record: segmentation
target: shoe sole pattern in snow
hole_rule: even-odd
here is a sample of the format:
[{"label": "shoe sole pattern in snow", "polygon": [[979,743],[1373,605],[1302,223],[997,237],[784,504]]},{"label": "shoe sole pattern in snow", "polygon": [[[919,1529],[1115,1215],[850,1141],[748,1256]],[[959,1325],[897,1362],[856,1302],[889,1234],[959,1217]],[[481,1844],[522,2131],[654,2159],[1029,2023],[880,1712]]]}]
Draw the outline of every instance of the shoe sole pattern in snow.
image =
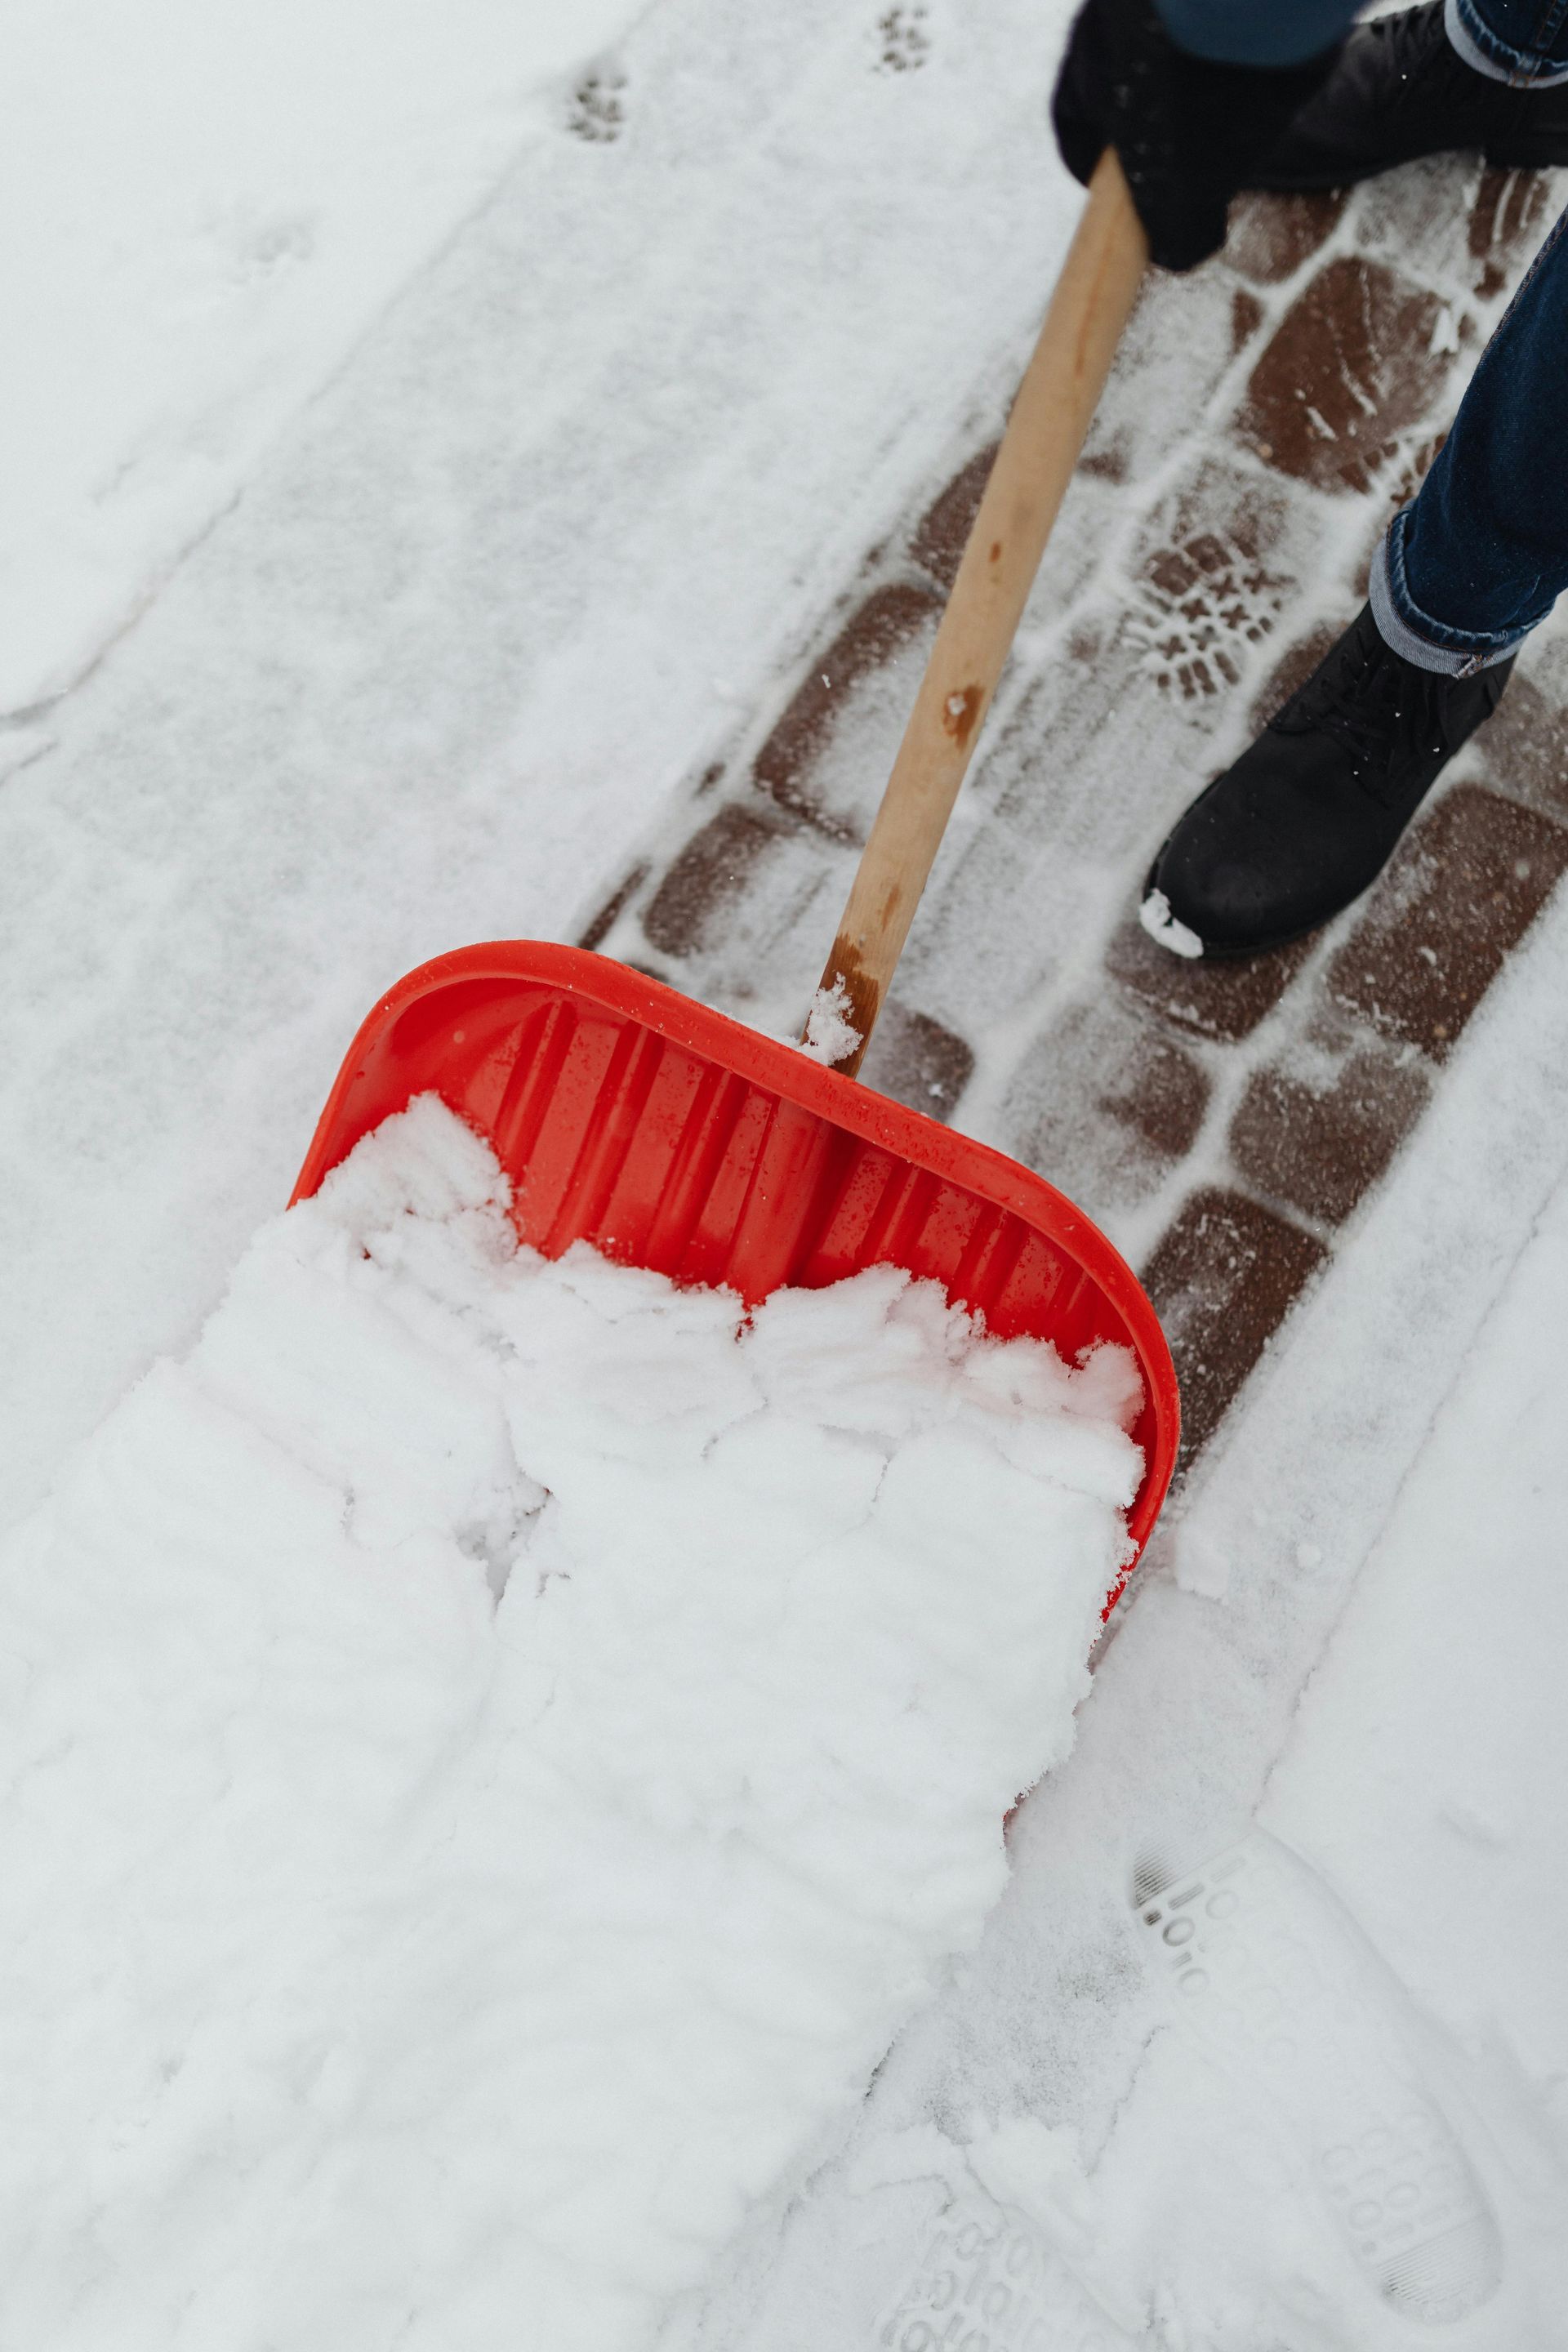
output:
[{"label": "shoe sole pattern in snow", "polygon": [[1024,2218],[974,2189],[961,2196],[945,2210],[909,2286],[880,2323],[872,2339],[877,2352],[1120,2352],[1131,2340],[1093,2305],[1062,2263],[1046,2247]]},{"label": "shoe sole pattern in snow", "polygon": [[1502,2282],[1501,2240],[1484,2190],[1453,2130],[1428,2094],[1400,2032],[1395,2001],[1378,1961],[1328,1891],[1288,1849],[1258,1831],[1193,1872],[1148,1892],[1138,1906],[1141,1923],[1169,1974],[1179,2024],[1204,2053],[1233,2073],[1239,2067],[1271,2095],[1279,2116],[1308,2143],[1313,2170],[1350,2249],[1380,2297],[1404,2315],[1429,2322],[1458,2320],[1488,2301]]}]

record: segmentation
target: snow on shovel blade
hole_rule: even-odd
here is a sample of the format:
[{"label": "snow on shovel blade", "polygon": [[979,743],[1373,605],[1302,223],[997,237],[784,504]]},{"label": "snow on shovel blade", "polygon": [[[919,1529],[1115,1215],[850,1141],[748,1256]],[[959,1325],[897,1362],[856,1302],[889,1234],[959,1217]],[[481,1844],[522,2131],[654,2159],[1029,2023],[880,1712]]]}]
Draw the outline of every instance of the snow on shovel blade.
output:
[{"label": "snow on shovel blade", "polygon": [[1146,1467],[1128,1526],[1140,1549],[1158,1515],[1174,1464],[1180,1418],[1173,1367],[1153,1309],[1130,1268],[1089,1218],[1051,1185],[1002,1155],[601,955],[546,943],[510,940],[443,954],[405,977],[375,1006],[354,1040],[324,1109],[292,1197],[307,1198],[363,1136],[430,1090],[489,1140],[514,1187],[513,1218],[521,1240],[552,1258],[581,1238],[610,1258],[651,1268],[684,1283],[729,1286],[752,1304],[783,1285],[817,1288],[879,1262],[935,1280],[999,1336],[1046,1339],[1069,1362],[1097,1341],[1130,1346],[1141,1367],[1146,1397],[1134,1431]]}]

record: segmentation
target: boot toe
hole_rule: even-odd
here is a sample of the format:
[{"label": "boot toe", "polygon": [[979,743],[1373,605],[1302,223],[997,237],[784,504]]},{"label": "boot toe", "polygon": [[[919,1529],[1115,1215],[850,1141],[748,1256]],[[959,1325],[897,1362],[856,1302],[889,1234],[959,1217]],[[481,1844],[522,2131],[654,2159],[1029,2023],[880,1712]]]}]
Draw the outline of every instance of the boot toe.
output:
[{"label": "boot toe", "polygon": [[1175,953],[1221,956],[1252,953],[1296,934],[1309,921],[1291,902],[1296,895],[1281,872],[1278,844],[1232,773],[1217,780],[1185,814],[1160,850],[1149,875],[1141,918],[1144,928]]},{"label": "boot toe", "polygon": [[1317,929],[1350,905],[1375,879],[1444,764],[1493,709],[1508,683],[1512,657],[1479,673],[1452,676],[1415,667],[1384,644],[1369,605],[1246,752],[1191,804],[1159,851],[1148,877],[1140,920],[1157,942],[1181,955],[1239,956],[1282,947]]}]

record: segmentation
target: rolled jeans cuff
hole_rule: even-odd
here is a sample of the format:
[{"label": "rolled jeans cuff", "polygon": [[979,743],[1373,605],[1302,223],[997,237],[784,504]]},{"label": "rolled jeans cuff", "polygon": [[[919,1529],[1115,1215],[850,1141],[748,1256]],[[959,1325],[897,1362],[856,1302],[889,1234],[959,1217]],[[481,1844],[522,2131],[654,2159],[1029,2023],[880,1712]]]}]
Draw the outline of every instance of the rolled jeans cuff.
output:
[{"label": "rolled jeans cuff", "polygon": [[1423,613],[1410,593],[1405,565],[1404,534],[1412,508],[1407,506],[1395,516],[1377,550],[1371,570],[1370,602],[1379,634],[1396,654],[1417,667],[1449,677],[1467,677],[1508,658],[1529,635],[1535,623],[1504,634],[1458,631]]},{"label": "rolled jeans cuff", "polygon": [[1500,38],[1487,25],[1474,0],[1445,0],[1445,29],[1448,41],[1464,62],[1485,76],[1509,85],[1540,89],[1568,83],[1568,59],[1520,49]]}]

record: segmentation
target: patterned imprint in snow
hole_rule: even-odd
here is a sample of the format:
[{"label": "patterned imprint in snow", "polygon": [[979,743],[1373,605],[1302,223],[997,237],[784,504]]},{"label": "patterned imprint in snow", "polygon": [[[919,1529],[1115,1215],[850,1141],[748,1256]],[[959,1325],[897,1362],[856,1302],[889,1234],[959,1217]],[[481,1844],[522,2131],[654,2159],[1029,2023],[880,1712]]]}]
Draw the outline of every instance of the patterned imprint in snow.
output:
[{"label": "patterned imprint in snow", "polygon": [[1117,2352],[1128,2340],[1088,2299],[1061,2262],[1042,2244],[1024,2217],[974,2189],[959,2198],[944,2213],[910,2285],[879,2326],[872,2340],[879,2352]]},{"label": "patterned imprint in snow", "polygon": [[1144,564],[1132,625],[1159,687],[1187,700],[1215,695],[1240,683],[1247,659],[1246,649],[1268,637],[1295,587],[1242,552],[1228,538],[1208,530],[1156,553]]},{"label": "patterned imprint in snow", "polygon": [[1496,2221],[1458,2138],[1426,2089],[1400,2033],[1396,1990],[1322,1884],[1289,1850],[1260,1831],[1141,1904],[1138,1916],[1171,1980],[1181,2026],[1206,2056],[1270,2095],[1274,2110],[1307,2147],[1317,2179],[1346,2242],[1378,2295],[1406,2315],[1428,2322],[1457,2320],[1488,2300],[1501,2283],[1501,2249]]},{"label": "patterned imprint in snow", "polygon": [[879,63],[880,70],[901,72],[918,70],[924,63],[931,50],[931,40],[926,26],[927,9],[916,0],[913,5],[895,5],[878,22],[880,48]]},{"label": "patterned imprint in snow", "polygon": [[625,120],[623,97],[626,88],[626,76],[616,68],[607,68],[587,73],[574,91],[568,117],[568,127],[573,134],[589,143],[612,143],[620,137]]}]

